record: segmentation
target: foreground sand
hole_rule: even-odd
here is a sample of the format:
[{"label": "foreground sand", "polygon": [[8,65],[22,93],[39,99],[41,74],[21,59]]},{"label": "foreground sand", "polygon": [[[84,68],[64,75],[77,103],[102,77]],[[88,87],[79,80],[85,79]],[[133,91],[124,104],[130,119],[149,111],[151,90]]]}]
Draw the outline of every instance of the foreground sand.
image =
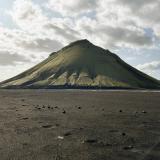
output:
[{"label": "foreground sand", "polygon": [[20,90],[0,90],[0,160],[156,160],[160,159],[160,93],[152,92],[113,91],[100,91],[96,92],[90,91],[70,91]]}]

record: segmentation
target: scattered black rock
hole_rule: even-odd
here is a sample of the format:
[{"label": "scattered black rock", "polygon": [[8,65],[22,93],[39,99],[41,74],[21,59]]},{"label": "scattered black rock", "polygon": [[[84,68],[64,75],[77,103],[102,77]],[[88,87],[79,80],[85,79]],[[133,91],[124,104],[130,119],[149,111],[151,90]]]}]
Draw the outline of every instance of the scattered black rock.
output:
[{"label": "scattered black rock", "polygon": [[145,113],[143,114],[147,113],[147,112],[143,110],[142,113]]},{"label": "scattered black rock", "polygon": [[132,147],[134,146],[131,145],[123,147],[124,150],[129,150],[134,148]]},{"label": "scattered black rock", "polygon": [[65,135],[63,136],[70,136],[71,134],[71,132],[67,132],[63,134]]},{"label": "scattered black rock", "polygon": [[43,125],[42,128],[51,128],[53,126],[51,125]]},{"label": "scattered black rock", "polygon": [[28,106],[24,104],[23,104],[22,106]]},{"label": "scattered black rock", "polygon": [[125,134],[123,131],[122,136],[126,136],[126,132]]},{"label": "scattered black rock", "polygon": [[43,105],[42,108],[45,108],[45,105]]},{"label": "scattered black rock", "polygon": [[27,117],[23,117],[25,118],[22,118],[22,120],[26,120],[30,118]]},{"label": "scattered black rock", "polygon": [[57,127],[61,126],[59,124],[55,124],[56,128]]},{"label": "scattered black rock", "polygon": [[81,109],[81,107],[78,107],[78,109]]},{"label": "scattered black rock", "polygon": [[55,106],[56,109],[58,109],[58,106]]},{"label": "scattered black rock", "polygon": [[93,139],[95,138],[91,139],[93,138],[89,139],[85,139],[82,143],[97,143],[98,142],[97,139]]},{"label": "scattered black rock", "polygon": [[66,111],[64,109],[62,113],[65,114],[66,114]]},{"label": "scattered black rock", "polygon": [[21,145],[26,146],[28,145],[28,143],[24,143]]},{"label": "scattered black rock", "polygon": [[104,108],[101,110],[104,111]]},{"label": "scattered black rock", "polygon": [[124,111],[120,110],[118,111],[121,113]]},{"label": "scattered black rock", "polygon": [[41,107],[38,105],[37,104],[35,108],[37,108],[37,109]]}]

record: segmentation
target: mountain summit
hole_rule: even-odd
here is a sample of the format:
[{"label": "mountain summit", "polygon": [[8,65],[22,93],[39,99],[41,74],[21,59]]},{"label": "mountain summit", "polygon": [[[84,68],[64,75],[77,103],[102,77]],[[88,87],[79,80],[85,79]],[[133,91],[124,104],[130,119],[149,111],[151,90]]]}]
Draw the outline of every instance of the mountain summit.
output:
[{"label": "mountain summit", "polygon": [[87,40],[81,40],[74,42],[65,47],[58,51],[50,54],[48,58],[34,67],[28,70],[17,76],[3,82],[0,85],[1,88],[149,88],[153,89],[160,88],[160,82],[157,80],[141,72],[127,64],[123,61],[116,55],[112,53],[108,50],[106,50],[94,45]]}]

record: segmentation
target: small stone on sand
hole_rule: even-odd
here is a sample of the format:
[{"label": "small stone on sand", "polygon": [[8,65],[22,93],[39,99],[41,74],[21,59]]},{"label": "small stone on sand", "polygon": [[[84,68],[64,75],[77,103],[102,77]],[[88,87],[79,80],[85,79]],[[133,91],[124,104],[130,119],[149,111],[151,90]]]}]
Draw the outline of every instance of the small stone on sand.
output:
[{"label": "small stone on sand", "polygon": [[129,150],[133,148],[133,147],[134,146],[131,145],[123,147],[124,150]]},{"label": "small stone on sand", "polygon": [[127,134],[123,132],[122,135],[123,136],[125,136]]},{"label": "small stone on sand", "polygon": [[23,117],[25,118],[21,118],[24,120],[30,119],[27,117]]},{"label": "small stone on sand", "polygon": [[65,135],[63,136],[70,136],[71,134],[71,132],[67,132],[63,134]]},{"label": "small stone on sand", "polygon": [[44,125],[41,127],[46,128],[51,128],[53,126],[51,125]]},{"label": "small stone on sand", "polygon": [[66,111],[64,109],[62,113],[65,114],[66,114]]},{"label": "small stone on sand", "polygon": [[82,142],[83,143],[97,143],[97,139],[87,139]]},{"label": "small stone on sand", "polygon": [[61,140],[65,139],[64,138],[63,136],[58,136],[57,138]]}]

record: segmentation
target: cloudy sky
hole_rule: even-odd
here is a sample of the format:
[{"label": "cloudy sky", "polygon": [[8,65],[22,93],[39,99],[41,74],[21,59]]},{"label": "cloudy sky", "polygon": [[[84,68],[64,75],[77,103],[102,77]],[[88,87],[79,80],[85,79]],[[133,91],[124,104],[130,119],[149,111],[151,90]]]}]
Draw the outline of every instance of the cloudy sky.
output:
[{"label": "cloudy sky", "polygon": [[93,43],[118,54],[123,60],[146,73],[151,75],[160,80],[160,13],[159,15],[160,7],[160,0],[66,0],[0,0],[0,81],[7,79],[35,65],[45,58],[52,52],[56,51],[71,42],[80,39],[87,39]]}]

